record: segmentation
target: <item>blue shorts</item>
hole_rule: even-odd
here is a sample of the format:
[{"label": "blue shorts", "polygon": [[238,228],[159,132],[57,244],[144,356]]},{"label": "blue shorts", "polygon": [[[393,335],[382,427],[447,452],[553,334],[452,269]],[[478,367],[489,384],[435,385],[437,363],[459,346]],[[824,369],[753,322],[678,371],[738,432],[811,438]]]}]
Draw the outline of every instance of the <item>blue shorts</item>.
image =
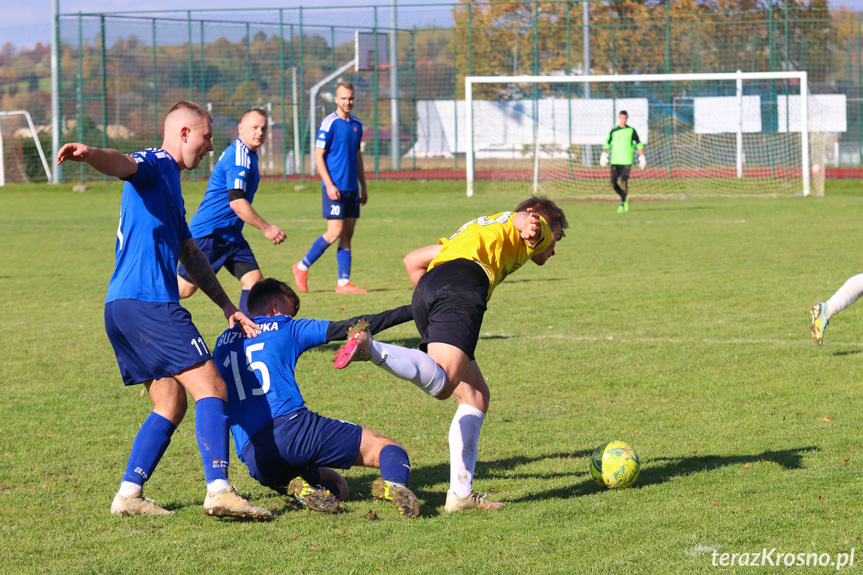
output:
[{"label": "blue shorts", "polygon": [[[195,238],[195,243],[207,258],[215,273],[224,267],[238,279],[250,271],[260,269],[248,242],[244,240],[239,244],[214,235],[201,238]],[[178,275],[193,283],[181,263],[178,267]]]},{"label": "blue shorts", "polygon": [[295,477],[302,476],[311,483],[316,483],[317,468],[322,467],[345,469],[352,467],[359,452],[362,434],[362,427],[353,423],[324,417],[305,408],[288,415],[278,417],[266,427],[254,435],[242,451],[242,459],[248,467],[250,476],[263,485],[275,488],[285,487]]},{"label": "blue shorts", "polygon": [[139,384],[155,379],[171,376],[212,358],[210,352],[192,321],[191,314],[177,303],[157,303],[126,299],[119,299],[105,304],[104,315],[107,334],[114,350],[119,368],[125,385]]},{"label": "blue shorts", "polygon": [[341,196],[340,200],[331,200],[328,196],[324,187],[322,190],[322,213],[324,218],[331,219],[360,218],[360,210],[361,192],[357,191],[340,191]]}]

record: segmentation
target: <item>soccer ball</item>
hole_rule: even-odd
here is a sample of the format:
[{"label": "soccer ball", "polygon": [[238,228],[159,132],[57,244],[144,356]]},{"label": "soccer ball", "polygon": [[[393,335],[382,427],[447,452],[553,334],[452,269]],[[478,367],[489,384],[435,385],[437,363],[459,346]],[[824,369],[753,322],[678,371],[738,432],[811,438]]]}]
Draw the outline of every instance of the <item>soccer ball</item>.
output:
[{"label": "soccer ball", "polygon": [[640,471],[640,462],[638,456],[631,446],[621,441],[611,441],[599,445],[592,454],[590,462],[590,469],[593,479],[601,486],[611,489],[620,489],[632,485],[636,480]]}]

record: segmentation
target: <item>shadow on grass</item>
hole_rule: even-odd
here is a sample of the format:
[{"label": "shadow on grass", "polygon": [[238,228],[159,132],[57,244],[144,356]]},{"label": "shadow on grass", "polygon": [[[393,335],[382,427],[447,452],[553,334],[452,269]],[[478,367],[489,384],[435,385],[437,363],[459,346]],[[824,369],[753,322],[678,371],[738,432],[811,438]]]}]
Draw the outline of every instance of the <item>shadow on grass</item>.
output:
[{"label": "shadow on grass", "polygon": [[857,354],[863,353],[863,350],[859,349],[853,349],[855,350],[836,351],[831,353],[832,356],[836,357],[856,355]]},{"label": "shadow on grass", "polygon": [[[422,516],[431,517],[441,515],[440,510],[445,505],[450,475],[450,467],[448,462],[435,465],[416,468],[412,470],[409,486],[422,502]],[[589,457],[592,451],[578,451],[551,453],[533,457],[525,456],[516,456],[498,460],[477,462],[475,476],[480,479],[504,479],[511,478],[512,472],[520,467],[544,460],[577,459]],[[362,475],[352,475],[348,480],[351,495],[350,500],[355,502],[372,500],[370,484],[379,475],[376,469],[355,468]],[[552,477],[564,477],[574,475],[586,475],[587,471],[572,474],[566,466],[561,466],[561,471],[557,473],[517,473],[518,478],[533,478],[548,479]],[[539,500],[555,496],[545,496],[546,491],[534,497]],[[436,487],[432,490],[431,486],[438,486],[442,484],[444,488]],[[512,499],[502,498],[506,501],[518,501]]]},{"label": "shadow on grass", "polygon": [[[642,462],[641,472],[637,481],[630,489],[637,489],[666,482],[674,478],[728,466],[735,466],[762,461],[773,462],[789,470],[802,468],[802,459],[806,453],[817,450],[816,445],[786,450],[766,451],[759,454],[726,456],[711,455],[680,457],[658,457]],[[568,498],[587,495],[604,491],[593,480],[586,471],[570,474],[576,476],[586,476],[585,480],[568,487],[536,493],[508,501],[532,501],[561,498]]]},{"label": "shadow on grass", "polygon": [[[605,490],[593,481],[587,469],[577,471],[574,466],[566,465],[560,466],[557,472],[519,473],[517,468],[546,460],[572,460],[590,457],[592,450],[582,450],[574,452],[560,452],[534,456],[517,456],[491,461],[478,461],[475,474],[481,481],[491,479],[512,480],[516,478],[548,479],[552,478],[569,477],[579,481],[571,486],[535,492],[520,497],[510,498],[503,494],[492,493],[491,500],[502,500],[507,503],[540,501],[554,499],[566,499],[599,493]],[[768,450],[759,454],[726,456],[712,455],[652,458],[644,462],[637,483],[629,489],[637,489],[663,483],[672,479],[728,466],[737,466],[762,461],[775,463],[787,470],[801,469],[804,455],[818,449],[815,445],[785,450]],[[431,517],[442,515],[441,510],[445,504],[449,478],[449,463],[443,463],[414,469],[409,485],[422,502],[422,516]],[[350,490],[350,503],[360,507],[370,504],[370,512],[378,505],[386,506],[390,503],[374,500],[371,491],[371,482],[379,476],[378,469],[355,467],[347,479]],[[296,512],[301,509],[286,497],[285,507],[273,512],[277,516]],[[177,506],[167,505],[167,509],[175,510]]]}]

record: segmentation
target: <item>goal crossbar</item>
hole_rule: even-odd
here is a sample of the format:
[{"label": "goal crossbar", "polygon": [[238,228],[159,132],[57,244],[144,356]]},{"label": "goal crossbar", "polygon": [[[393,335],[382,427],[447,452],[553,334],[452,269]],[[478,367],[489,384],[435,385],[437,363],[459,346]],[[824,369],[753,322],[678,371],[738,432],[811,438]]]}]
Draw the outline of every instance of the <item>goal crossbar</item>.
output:
[{"label": "goal crossbar", "polygon": [[556,75],[468,76],[465,79],[465,114],[468,149],[466,155],[466,167],[467,197],[472,196],[474,191],[473,117],[473,84],[503,84],[518,83],[527,84],[550,83],[578,83],[582,84],[620,82],[669,82],[727,80],[735,80],[740,94],[743,80],[799,80],[801,103],[800,109],[802,156],[801,162],[803,190],[803,196],[810,195],[810,168],[808,118],[808,74],[804,71],[772,72],[746,72],[739,71],[726,73],[631,74],[625,75],[580,75],[560,76]]}]

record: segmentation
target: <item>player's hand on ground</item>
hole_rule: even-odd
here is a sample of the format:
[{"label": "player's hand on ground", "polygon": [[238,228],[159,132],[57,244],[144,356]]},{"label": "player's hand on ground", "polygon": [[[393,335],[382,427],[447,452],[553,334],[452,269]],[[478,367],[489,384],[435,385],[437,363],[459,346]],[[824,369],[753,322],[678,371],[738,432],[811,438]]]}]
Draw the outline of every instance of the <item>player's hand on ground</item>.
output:
[{"label": "player's hand on ground", "polygon": [[527,208],[528,215],[525,219],[521,235],[523,239],[531,243],[535,243],[535,241],[539,239],[541,231],[541,221],[539,215],[535,213],[534,208]]},{"label": "player's hand on ground", "polygon": [[365,187],[364,186],[361,190],[361,197],[360,202],[362,206],[365,206],[368,200],[368,195],[367,191]]},{"label": "player's hand on ground", "polygon": [[62,146],[58,152],[56,161],[59,166],[65,161],[85,162],[91,153],[91,148],[85,144],[77,143],[69,143]]},{"label": "player's hand on ground", "polygon": [[329,199],[334,201],[339,200],[341,196],[339,189],[335,185],[331,184],[326,184],[326,192]]},{"label": "player's hand on ground", "polygon": [[275,246],[281,243],[286,239],[286,235],[284,231],[277,226],[271,224],[265,229],[264,234]]},{"label": "player's hand on ground", "polygon": [[229,328],[233,328],[238,323],[241,325],[247,337],[252,338],[257,336],[260,331],[260,327],[251,320],[241,311],[234,307],[232,313],[230,310],[226,310],[225,315],[229,322]]}]

